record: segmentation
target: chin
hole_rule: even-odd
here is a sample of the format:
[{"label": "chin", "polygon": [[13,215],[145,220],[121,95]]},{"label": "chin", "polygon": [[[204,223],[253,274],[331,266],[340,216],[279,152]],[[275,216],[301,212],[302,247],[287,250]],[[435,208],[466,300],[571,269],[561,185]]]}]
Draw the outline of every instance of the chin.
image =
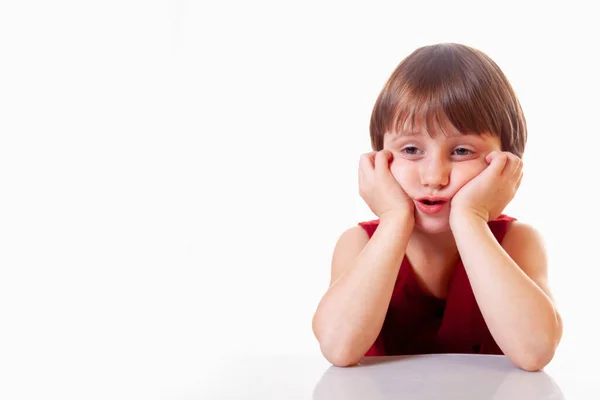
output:
[{"label": "chin", "polygon": [[451,231],[451,229],[448,216],[440,217],[433,218],[429,216],[424,216],[417,213],[415,221],[415,229],[416,229],[423,233],[430,234],[436,234],[445,233]]}]

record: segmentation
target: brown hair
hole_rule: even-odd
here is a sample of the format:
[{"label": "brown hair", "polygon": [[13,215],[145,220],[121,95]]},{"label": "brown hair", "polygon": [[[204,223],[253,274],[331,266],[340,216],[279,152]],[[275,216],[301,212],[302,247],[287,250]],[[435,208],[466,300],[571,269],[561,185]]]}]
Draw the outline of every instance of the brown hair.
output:
[{"label": "brown hair", "polygon": [[449,122],[460,132],[466,134],[475,134],[490,133],[501,138],[502,151],[508,151],[522,158],[527,138],[527,130],[525,118],[520,104],[509,81],[495,62],[483,52],[465,45],[453,43],[443,43],[418,48],[402,61],[393,72],[376,100],[370,122],[371,143],[373,150],[378,151],[383,148],[383,138],[385,133],[400,133],[407,129],[412,130],[417,119],[423,121],[425,130],[431,135],[430,127],[434,121],[438,128],[443,126],[444,122]]}]

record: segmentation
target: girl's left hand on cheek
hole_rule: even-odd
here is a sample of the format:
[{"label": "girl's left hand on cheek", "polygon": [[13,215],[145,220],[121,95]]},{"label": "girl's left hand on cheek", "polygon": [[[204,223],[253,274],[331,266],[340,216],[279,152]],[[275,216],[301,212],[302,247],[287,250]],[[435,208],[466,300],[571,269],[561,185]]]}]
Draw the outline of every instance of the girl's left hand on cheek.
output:
[{"label": "girl's left hand on cheek", "polygon": [[451,200],[450,216],[461,218],[465,216],[473,215],[481,218],[487,222],[498,217],[513,198],[521,183],[523,162],[519,157],[509,152],[494,151],[486,155],[485,160],[489,165],[479,174],[472,179],[459,190]]}]

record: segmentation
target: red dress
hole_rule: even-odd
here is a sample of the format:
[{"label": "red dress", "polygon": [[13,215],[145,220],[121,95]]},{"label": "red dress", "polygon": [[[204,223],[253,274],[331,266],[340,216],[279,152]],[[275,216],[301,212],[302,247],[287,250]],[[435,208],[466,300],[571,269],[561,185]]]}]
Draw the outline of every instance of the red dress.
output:
[{"label": "red dress", "polygon": [[[383,326],[376,340],[364,356],[400,355],[438,353],[454,353],[503,354],[489,331],[478,306],[461,260],[459,259],[451,275],[446,299],[440,299],[427,294],[420,288],[408,259],[405,255],[401,265]],[[516,219],[502,214],[495,220],[489,221],[488,225],[499,243],[501,243],[510,223]],[[371,237],[379,224],[378,220],[359,223]]]}]

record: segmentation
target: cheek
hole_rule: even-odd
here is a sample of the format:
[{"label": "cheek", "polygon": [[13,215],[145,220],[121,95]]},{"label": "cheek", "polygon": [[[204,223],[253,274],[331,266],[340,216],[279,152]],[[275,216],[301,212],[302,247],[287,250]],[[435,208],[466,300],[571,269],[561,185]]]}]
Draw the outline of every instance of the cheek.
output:
[{"label": "cheek", "polygon": [[400,183],[403,188],[411,185],[417,176],[418,178],[418,172],[415,167],[414,163],[407,162],[403,160],[399,159],[400,160],[394,160],[390,166],[390,170],[396,181]]},{"label": "cheek", "polygon": [[474,160],[468,163],[461,163],[461,165],[455,167],[452,171],[452,181],[454,184],[456,192],[457,191],[464,186],[464,185],[477,176],[488,166],[484,159],[480,160]]}]

